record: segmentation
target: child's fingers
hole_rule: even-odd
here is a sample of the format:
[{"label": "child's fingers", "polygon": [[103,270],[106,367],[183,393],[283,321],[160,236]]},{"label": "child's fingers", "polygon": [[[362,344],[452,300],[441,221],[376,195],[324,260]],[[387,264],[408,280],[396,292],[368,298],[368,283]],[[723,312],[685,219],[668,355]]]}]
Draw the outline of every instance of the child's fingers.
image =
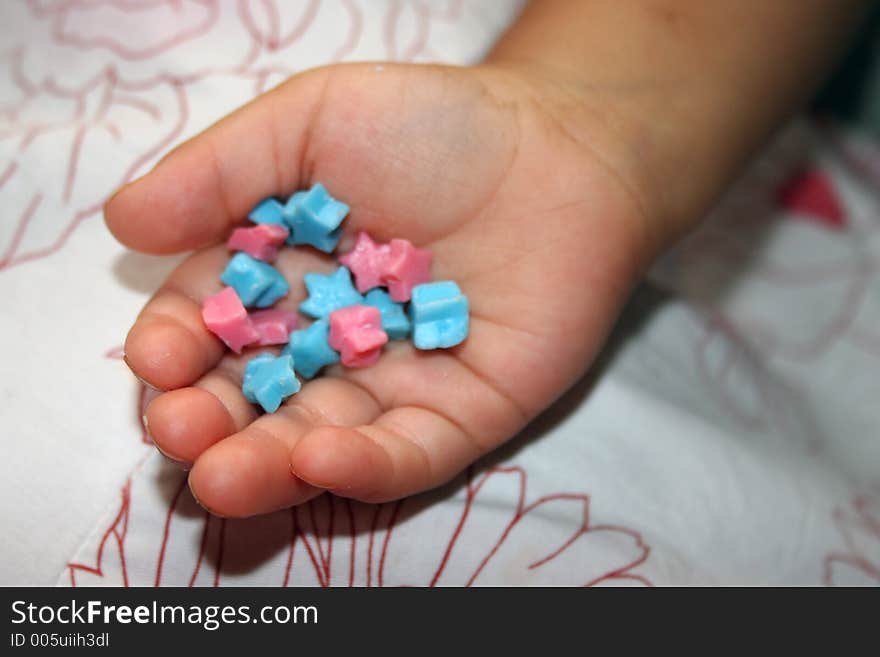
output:
[{"label": "child's fingers", "polygon": [[189,479],[194,496],[207,508],[218,515],[236,517],[248,516],[268,512],[300,503],[321,491],[302,481],[290,471],[289,452],[301,438],[320,425],[355,426],[373,421],[381,412],[374,399],[361,388],[343,380],[327,378],[310,381],[276,413],[264,415],[238,433],[216,443],[197,458]]},{"label": "child's fingers", "polygon": [[374,423],[356,428],[340,427],[320,427],[310,432],[297,443],[290,455],[292,470],[302,479],[340,495],[368,502],[382,502],[407,496],[443,484],[484,453],[457,425],[436,412],[420,407],[403,407],[394,409],[380,416]]},{"label": "child's fingers", "polygon": [[[144,308],[127,336],[124,349],[126,361],[134,373],[145,382],[161,390],[169,390],[191,385],[218,363],[227,350],[220,340],[206,328],[201,317],[201,303],[205,296],[219,292],[223,286],[219,278],[230,256],[224,247],[219,246],[196,253],[181,264]],[[327,271],[327,258],[308,249],[283,249],[275,265],[289,281],[301,281],[307,271]],[[293,311],[306,294],[303,284],[291,283],[291,291],[274,307]]]},{"label": "child's fingers", "polygon": [[170,458],[183,464],[191,464],[207,449],[217,442],[241,430],[259,417],[255,407],[244,398],[241,389],[241,378],[244,364],[240,359],[224,358],[218,366],[190,387],[174,390],[158,396],[148,406],[145,413],[149,434],[160,451]]},{"label": "child's fingers", "polygon": [[275,90],[261,96],[171,152],[150,173],[121,189],[106,203],[105,216],[108,227],[118,240],[130,248],[149,253],[164,254],[201,248],[222,240],[233,224],[240,222],[259,201],[268,196],[289,193],[299,186],[310,124],[325,83],[325,72],[320,69],[296,76]]},{"label": "child's fingers", "polygon": [[206,296],[222,290],[218,277],[228,256],[225,249],[217,248],[198,253],[184,261],[173,273],[145,306],[127,335],[124,348],[126,362],[138,377],[155,388],[166,390],[190,384],[217,363],[225,352],[223,343],[207,331],[201,317],[201,300]]},{"label": "child's fingers", "polygon": [[464,360],[465,352],[498,337],[489,329],[476,322],[467,344],[456,355],[440,352],[418,353],[407,345],[397,344],[386,350],[378,364],[369,369],[345,371],[344,376],[370,393],[387,410],[370,424],[351,428],[328,427],[318,428],[299,440],[290,455],[291,470],[302,479],[340,495],[370,502],[389,500],[409,495],[444,483],[481,455],[493,448],[524,425],[528,419],[525,411]]}]

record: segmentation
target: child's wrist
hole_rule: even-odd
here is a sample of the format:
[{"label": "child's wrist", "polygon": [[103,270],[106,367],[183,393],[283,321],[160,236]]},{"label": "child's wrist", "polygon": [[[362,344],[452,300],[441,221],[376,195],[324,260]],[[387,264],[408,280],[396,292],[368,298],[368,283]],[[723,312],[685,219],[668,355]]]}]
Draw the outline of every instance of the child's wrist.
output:
[{"label": "child's wrist", "polygon": [[790,0],[768,3],[707,3],[696,0],[657,0],[649,2],[541,0],[530,3],[521,16],[490,53],[485,65],[516,71],[546,89],[564,89],[569,96],[579,98],[580,112],[564,106],[566,126],[584,133],[597,153],[640,197],[661,242],[668,243],[695,225],[774,128],[809,97],[869,5],[865,0],[819,0],[811,4]]},{"label": "child's wrist", "polygon": [[502,74],[509,78],[523,102],[537,106],[572,138],[582,144],[631,198],[636,211],[644,221],[653,255],[669,245],[683,232],[672,218],[672,212],[664,206],[664,186],[668,184],[660,175],[667,167],[652,166],[660,157],[660,152],[647,153],[644,147],[652,141],[648,131],[652,127],[650,123],[641,121],[639,113],[619,99],[613,91],[589,84],[578,74],[547,61],[521,60],[498,56],[492,56],[477,68],[495,75]]}]

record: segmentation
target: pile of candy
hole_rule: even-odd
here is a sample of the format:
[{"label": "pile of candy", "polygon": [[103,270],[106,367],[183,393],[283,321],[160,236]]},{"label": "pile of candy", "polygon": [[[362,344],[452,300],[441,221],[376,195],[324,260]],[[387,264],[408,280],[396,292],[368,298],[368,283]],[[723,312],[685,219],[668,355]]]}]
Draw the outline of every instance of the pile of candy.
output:
[{"label": "pile of candy", "polygon": [[[297,313],[269,308],[290,291],[289,283],[272,264],[285,245],[309,245],[328,254],[335,250],[341,235],[341,225],[350,208],[330,196],[320,182],[307,191],[296,192],[283,204],[272,198],[262,201],[248,216],[255,226],[235,229],[226,246],[236,252],[220,277],[226,288],[203,301],[202,315],[205,325],[237,354],[249,346],[285,345],[279,357],[265,352],[248,361],[241,390],[249,401],[260,404],[266,412],[275,412],[284,400],[302,388],[298,376],[311,380],[323,367],[337,363],[354,368],[374,365],[388,339],[401,340],[411,335],[415,348],[424,350],[452,347],[462,342],[468,335],[469,304],[456,283],[450,281],[430,282],[431,252],[414,247],[407,239],[393,239],[387,244],[376,243],[366,232],[359,233],[354,249],[338,258],[341,265],[333,274],[305,273],[304,280],[308,295],[298,309],[315,320],[309,327],[299,330]],[[250,312],[246,308],[262,309]]]}]

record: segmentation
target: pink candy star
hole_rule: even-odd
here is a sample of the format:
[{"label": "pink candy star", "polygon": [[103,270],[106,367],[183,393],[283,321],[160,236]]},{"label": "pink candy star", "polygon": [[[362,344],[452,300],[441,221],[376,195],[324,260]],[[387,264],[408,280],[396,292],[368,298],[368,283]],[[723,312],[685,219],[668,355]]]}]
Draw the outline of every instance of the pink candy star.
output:
[{"label": "pink candy star", "polygon": [[227,249],[245,252],[254,258],[266,262],[273,262],[277,257],[280,248],[288,237],[289,232],[286,227],[273,224],[260,224],[255,226],[235,229],[227,242]]},{"label": "pink candy star", "polygon": [[388,340],[388,336],[381,327],[381,316],[379,310],[373,306],[353,305],[331,312],[329,319],[330,326],[328,340],[329,346],[340,352],[340,359],[343,365],[350,367],[366,367],[372,365],[378,360],[382,347]]},{"label": "pink candy star", "polygon": [[412,243],[404,239],[393,239],[387,244],[377,244],[366,232],[361,231],[358,235],[355,247],[348,253],[340,257],[340,262],[351,270],[354,276],[357,289],[362,293],[379,286],[387,286],[391,297],[395,302],[409,301],[413,287],[431,281],[430,268],[432,257],[429,250],[416,248]]},{"label": "pink candy star", "polygon": [[352,250],[339,258],[339,262],[348,268],[354,276],[357,290],[362,293],[383,284],[382,275],[384,264],[390,253],[390,246],[386,244],[377,244],[366,232],[362,231],[358,233],[356,244]]},{"label": "pink candy star", "polygon": [[202,309],[202,317],[207,328],[221,339],[233,352],[240,353],[243,347],[258,341],[260,336],[247,313],[240,299],[233,288],[227,286],[220,293],[206,297],[203,302]]},{"label": "pink candy star", "polygon": [[289,339],[289,334],[297,327],[298,319],[296,312],[276,309],[269,309],[251,313],[250,318],[259,335],[258,346],[266,346],[286,344]]},{"label": "pink candy star", "polygon": [[415,248],[412,243],[404,239],[392,239],[389,245],[390,252],[382,272],[383,283],[387,286],[392,300],[396,302],[404,302],[409,301],[413,287],[430,281],[430,267],[432,256],[429,250]]}]

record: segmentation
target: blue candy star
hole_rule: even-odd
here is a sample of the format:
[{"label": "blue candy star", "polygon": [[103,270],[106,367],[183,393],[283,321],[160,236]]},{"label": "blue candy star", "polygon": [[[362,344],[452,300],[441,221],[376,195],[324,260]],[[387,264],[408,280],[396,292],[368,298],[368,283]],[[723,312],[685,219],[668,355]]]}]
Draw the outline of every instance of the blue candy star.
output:
[{"label": "blue candy star", "polygon": [[[292,246],[296,245],[293,228],[292,227],[292,218],[288,219],[288,214],[292,216],[295,212],[295,208],[301,203],[307,192],[303,191],[299,191],[291,195],[284,206],[282,206],[282,216],[284,224],[289,230],[289,234],[285,244]],[[290,208],[289,212],[285,209],[289,207]]]},{"label": "blue candy star", "polygon": [[410,317],[413,327],[413,341],[417,349],[423,350],[452,347],[462,342],[468,336],[469,322],[469,305],[467,297],[462,294],[457,284],[451,281],[441,281],[422,284],[413,288],[410,306]]},{"label": "blue candy star", "polygon": [[270,197],[263,200],[249,213],[248,218],[253,222],[257,224],[266,224],[285,225],[283,215],[284,206],[275,199]]},{"label": "blue candy star", "polygon": [[301,384],[294,374],[294,358],[289,354],[283,354],[278,357],[265,353],[259,355],[248,362],[245,371],[242,386],[242,392],[250,402],[259,404],[266,412],[271,413],[277,410],[283,401],[300,390]]},{"label": "blue candy star", "polygon": [[233,256],[230,260],[221,276],[221,281],[227,285],[233,287],[245,306],[255,306],[259,308],[269,307],[289,292],[289,286],[286,280],[272,265],[255,259],[246,253],[240,252]]},{"label": "blue candy star", "polygon": [[248,361],[243,375],[242,390],[247,399],[253,403],[256,401],[253,395],[253,379],[255,374],[263,363],[271,362],[275,358],[269,353],[261,353]]},{"label": "blue candy star", "polygon": [[301,312],[315,318],[324,318],[329,316],[333,311],[347,306],[363,303],[363,297],[357,292],[352,283],[350,271],[344,267],[339,267],[333,274],[325,275],[314,273],[308,273],[304,275],[304,281],[310,296],[298,306]]},{"label": "blue candy star", "polygon": [[315,321],[309,328],[293,331],[290,335],[290,342],[281,353],[293,355],[296,372],[306,379],[312,379],[323,367],[339,362],[339,354],[328,345],[329,323],[325,318]]},{"label": "blue candy star", "polygon": [[410,332],[410,322],[406,315],[403,305],[392,301],[389,293],[382,289],[376,288],[367,293],[364,298],[364,304],[378,308],[380,312],[383,329],[391,339],[405,339]]},{"label": "blue candy star", "polygon": [[336,248],[341,232],[340,224],[349,212],[349,206],[332,198],[321,183],[317,183],[307,192],[297,192],[290,197],[283,210],[285,221],[291,230],[292,244],[309,244],[322,251],[330,253]]}]

